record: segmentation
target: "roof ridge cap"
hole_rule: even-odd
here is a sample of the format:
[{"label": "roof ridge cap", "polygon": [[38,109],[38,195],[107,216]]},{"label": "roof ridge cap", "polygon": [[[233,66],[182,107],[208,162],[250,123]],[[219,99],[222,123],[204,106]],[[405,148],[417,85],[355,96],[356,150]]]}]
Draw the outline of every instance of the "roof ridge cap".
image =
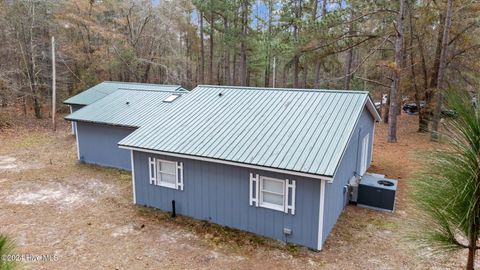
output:
[{"label": "roof ridge cap", "polygon": [[255,90],[259,90],[282,91],[286,91],[309,92],[323,92],[340,93],[363,94],[368,94],[369,92],[365,90],[353,90],[331,89],[325,89],[309,88],[311,89],[303,88],[279,88],[263,87],[241,86],[236,86],[214,85],[196,85],[198,86],[194,88],[208,88],[231,89],[236,89]]}]

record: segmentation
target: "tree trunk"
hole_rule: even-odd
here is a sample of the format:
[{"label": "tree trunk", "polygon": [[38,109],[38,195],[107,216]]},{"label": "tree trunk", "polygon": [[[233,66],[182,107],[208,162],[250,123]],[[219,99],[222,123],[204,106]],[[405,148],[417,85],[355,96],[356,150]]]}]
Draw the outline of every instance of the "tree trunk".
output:
[{"label": "tree trunk", "polygon": [[203,28],[204,30],[203,19],[203,12],[200,11],[199,17],[200,23],[199,21],[200,27],[200,67],[199,82],[203,84],[205,81],[205,56],[204,41]]},{"label": "tree trunk", "polygon": [[388,142],[393,143],[397,142],[396,127],[397,129],[397,105],[398,99],[397,95],[400,87],[400,75],[402,69],[403,51],[403,38],[404,32],[403,28],[404,16],[405,4],[405,0],[399,0],[400,4],[399,11],[397,16],[396,25],[397,31],[395,43],[395,66],[393,72],[393,78],[389,97],[390,101],[390,106],[388,116]]},{"label": "tree trunk", "polygon": [[40,119],[42,118],[41,113],[41,105],[39,99],[35,94],[33,97],[33,101],[35,117],[38,119]]},{"label": "tree trunk", "polygon": [[466,268],[468,270],[474,270],[475,264],[476,247],[475,244],[477,243],[470,241],[470,246],[468,249],[468,256]]},{"label": "tree trunk", "polygon": [[[436,89],[438,80],[438,73],[440,64],[441,50],[444,28],[444,24],[441,22],[444,21],[444,15],[440,14],[439,18],[438,37],[437,35],[436,48],[434,58],[434,62],[431,71],[431,76],[429,85],[425,92],[425,105],[423,115],[422,131],[428,132],[428,125],[431,120],[433,113],[434,89]],[[419,39],[422,43],[423,46],[423,41]]]},{"label": "tree trunk", "polygon": [[273,4],[274,4],[272,0],[270,0],[268,4],[268,39],[267,44],[266,59],[266,65],[264,75],[264,86],[269,88],[270,84],[271,62],[271,46],[270,46],[272,34],[273,26],[272,28],[273,16]]},{"label": "tree trunk", "polygon": [[426,107],[428,103],[427,100],[431,98],[428,96],[429,92],[428,85],[428,74],[426,61],[425,56],[423,43],[423,39],[418,36],[416,37],[417,41],[421,58],[421,62],[423,78],[423,87],[424,95],[425,107],[423,108],[418,107],[419,109],[419,127],[418,132],[428,132],[428,122],[429,122],[427,110]]},{"label": "tree trunk", "polygon": [[242,5],[241,18],[242,23],[241,24],[242,31],[241,34],[240,58],[240,85],[245,86],[247,85],[247,65],[246,60],[247,62],[246,49],[247,30],[248,26],[248,7],[247,0],[243,0],[241,4]]},{"label": "tree trunk", "polygon": [[298,55],[295,55],[293,59],[293,87],[295,88],[299,88],[299,59]]},{"label": "tree trunk", "polygon": [[232,85],[237,85],[237,54],[234,50],[232,62],[233,71],[232,69],[232,75],[231,79]]},{"label": "tree trunk", "polygon": [[315,21],[317,16],[318,10],[318,0],[312,0],[312,8],[311,6],[312,10],[312,21]]},{"label": "tree trunk", "polygon": [[[151,66],[151,62],[149,62],[148,64],[147,62],[145,69],[143,77],[143,81],[144,83],[148,83]],[[154,59],[149,60],[151,61]],[[188,71],[187,72],[188,74]]]},{"label": "tree trunk", "polygon": [[441,52],[439,64],[437,84],[437,96],[435,109],[433,118],[432,127],[431,140],[438,141],[438,125],[441,117],[441,113],[443,101],[444,78],[445,74],[447,56],[449,37],[449,32],[451,24],[453,0],[448,0],[443,34]]},{"label": "tree trunk", "polygon": [[[345,73],[344,88],[345,90],[349,90],[352,76],[351,72],[351,68],[353,60],[353,47],[352,47],[348,49],[345,60]],[[349,35],[353,35],[354,31],[353,19],[354,15],[354,9],[353,4],[352,2],[350,9],[350,16],[349,21],[350,19],[349,27],[348,31]]]},{"label": "tree trunk", "polygon": [[420,115],[421,108],[420,99],[420,95],[419,90],[416,79],[415,62],[415,51],[413,48],[414,36],[416,32],[415,31],[413,20],[413,12],[414,10],[409,5],[409,15],[410,37],[409,43],[410,51],[410,63],[411,73],[412,79],[411,77],[412,84],[414,91],[414,99]]},{"label": "tree trunk", "polygon": [[[315,66],[315,77],[314,88],[320,89],[321,73],[321,60],[319,59],[317,59]],[[322,0],[322,5],[321,14],[322,20],[323,20],[327,13],[327,0]],[[315,8],[318,8],[318,1],[314,1],[315,3]],[[315,16],[317,12],[315,9]]]},{"label": "tree trunk", "polygon": [[220,71],[224,68],[222,67],[224,60],[220,59],[219,60],[217,64],[217,70],[216,83],[220,85],[223,80],[223,73],[221,72]]},{"label": "tree trunk", "polygon": [[209,78],[209,84],[213,84],[213,71],[214,43],[214,25],[213,27],[214,21],[214,16],[212,11],[210,18],[210,22],[209,41],[209,64],[208,68]]},{"label": "tree trunk", "polygon": [[347,52],[345,62],[345,75],[344,88],[345,90],[349,90],[350,88],[351,77],[352,77],[350,73],[351,73],[351,69],[353,57],[353,50],[351,47]]},{"label": "tree trunk", "polygon": [[315,70],[315,81],[314,88],[318,89],[320,88],[321,66],[321,61],[319,60],[317,60]]},{"label": "tree trunk", "polygon": [[[300,5],[299,0],[295,0],[294,3],[294,12],[296,21],[293,24],[293,37],[296,47],[298,44],[298,35],[299,29],[298,22],[301,18],[301,13],[300,9],[301,9]],[[294,89],[299,87],[299,68],[300,70],[299,63],[299,56],[297,52],[296,51],[292,61],[293,67],[293,85]]]},{"label": "tree trunk", "polygon": [[33,102],[35,117],[40,120],[41,116],[41,111],[38,93],[37,74],[35,54],[34,36],[33,31],[35,26],[35,4],[32,7],[32,22],[30,28],[29,34],[30,48],[30,71],[26,71],[30,73],[30,87],[32,94]]},{"label": "tree trunk", "polygon": [[[231,80],[232,85],[238,85],[238,81],[237,76],[238,78],[237,71],[238,68],[237,63],[237,53],[238,55],[237,48],[236,43],[235,41],[235,45],[232,46],[232,62],[231,66],[232,68],[231,77],[230,82]],[[233,24],[233,28],[236,34],[237,30],[238,32],[238,27],[239,15],[241,12],[241,6],[240,8],[239,6],[234,15]]]},{"label": "tree trunk", "polygon": [[289,68],[286,64],[283,69],[282,78],[282,87],[285,87],[283,88],[287,87],[287,76],[289,69]]},{"label": "tree trunk", "polygon": [[[224,82],[225,84],[230,85],[230,51],[229,44],[225,44],[224,61]],[[224,36],[226,40],[228,40],[227,39],[229,28],[227,17],[225,15],[224,20],[224,29],[225,31]]]},{"label": "tree trunk", "polygon": [[264,74],[264,87],[269,87],[270,85],[270,57],[268,56],[266,56],[266,64]]},{"label": "tree trunk", "polygon": [[327,0],[323,0],[322,3],[322,17],[324,17],[327,13]]},{"label": "tree trunk", "polygon": [[22,99],[22,108],[24,116],[27,116],[27,99],[25,95],[24,95]]},{"label": "tree trunk", "polygon": [[308,86],[307,87],[308,71],[308,67],[307,63],[304,63],[303,71],[302,76],[303,74],[302,79],[302,88],[307,88]]}]

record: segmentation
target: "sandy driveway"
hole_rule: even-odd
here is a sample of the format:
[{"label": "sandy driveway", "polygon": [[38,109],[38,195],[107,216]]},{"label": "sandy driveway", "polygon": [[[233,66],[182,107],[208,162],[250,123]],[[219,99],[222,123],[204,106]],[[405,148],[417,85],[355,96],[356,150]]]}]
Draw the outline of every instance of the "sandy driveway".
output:
[{"label": "sandy driveway", "polygon": [[[391,177],[400,178],[400,194],[397,212],[392,215],[349,206],[327,241],[325,249],[318,253],[304,248],[287,246],[278,242],[184,218],[171,219],[166,213],[131,205],[131,182],[129,173],[76,163],[74,138],[67,130],[68,125],[63,125],[61,130],[54,135],[49,131],[41,128],[34,131],[24,128],[0,132],[0,231],[9,235],[16,243],[16,253],[29,256],[22,264],[32,269],[226,269],[425,269],[435,268],[442,269],[456,268],[460,264],[445,257],[430,257],[417,250],[405,240],[406,222],[410,213],[408,202],[404,197],[409,168],[414,167],[409,159],[411,142],[426,139],[411,131],[414,127],[405,126],[402,132],[418,136],[402,140],[394,147],[381,141],[385,131],[381,125],[377,130],[373,170],[385,173]],[[397,162],[400,151],[406,161]],[[43,259],[36,255],[49,255]]]}]

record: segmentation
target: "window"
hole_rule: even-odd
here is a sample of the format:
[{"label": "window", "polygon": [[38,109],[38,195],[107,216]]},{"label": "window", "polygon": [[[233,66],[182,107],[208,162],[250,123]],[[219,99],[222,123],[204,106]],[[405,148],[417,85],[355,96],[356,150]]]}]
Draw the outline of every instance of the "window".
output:
[{"label": "window", "polygon": [[182,162],[178,162],[162,160],[149,157],[149,164],[150,184],[166,187],[170,188],[183,190],[183,166]]},{"label": "window", "polygon": [[181,96],[178,94],[173,94],[167,97],[167,98],[163,100],[163,102],[170,103],[177,99],[177,98]]},{"label": "window", "polygon": [[251,206],[267,208],[280,211],[287,213],[290,209],[291,214],[295,215],[295,180],[290,181],[287,179],[280,179],[269,177],[261,176],[251,173],[250,176],[249,188],[250,204]]},{"label": "window", "polygon": [[368,166],[368,162],[369,144],[369,134],[367,133],[364,137],[362,141],[361,155],[360,168],[360,173],[358,174],[363,175],[366,171]]},{"label": "window", "polygon": [[167,161],[161,160],[157,160],[157,183],[158,185],[167,187],[176,188],[177,176],[176,163],[174,162]]},{"label": "window", "polygon": [[260,206],[268,208],[277,210],[284,211],[285,193],[285,180],[271,178],[265,177],[260,177]]}]

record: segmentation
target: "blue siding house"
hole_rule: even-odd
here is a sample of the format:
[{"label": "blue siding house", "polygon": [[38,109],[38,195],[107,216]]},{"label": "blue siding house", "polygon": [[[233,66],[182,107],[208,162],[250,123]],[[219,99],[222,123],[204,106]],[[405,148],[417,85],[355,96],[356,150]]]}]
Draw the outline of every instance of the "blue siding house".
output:
[{"label": "blue siding house", "polygon": [[320,250],[332,229],[348,200],[348,185],[352,178],[365,173],[371,161],[374,126],[381,119],[366,91],[345,91],[261,88],[218,86],[198,86],[153,121],[146,123],[119,142],[119,148],[130,151],[132,171],[133,199],[134,203],[172,212],[172,200],[178,214],[200,219]]},{"label": "blue siding house", "polygon": [[[87,95],[85,91],[78,95],[85,95],[89,98],[83,101],[94,101],[64,118],[75,123],[75,130],[77,145],[77,154],[80,161],[87,163],[127,170],[131,170],[130,151],[118,148],[118,142],[143,125],[158,118],[166,110],[184,95],[188,93],[179,86],[171,86],[144,84],[130,84],[126,83],[123,88],[117,88],[110,93],[100,97],[99,90],[95,95],[91,93]],[[73,101],[77,96],[68,99]],[[121,83],[115,83],[117,87]],[[108,85],[113,84],[108,81]],[[124,87],[129,85],[129,89]],[[168,98],[173,98],[172,102]],[[102,95],[107,92],[102,92]]]}]

